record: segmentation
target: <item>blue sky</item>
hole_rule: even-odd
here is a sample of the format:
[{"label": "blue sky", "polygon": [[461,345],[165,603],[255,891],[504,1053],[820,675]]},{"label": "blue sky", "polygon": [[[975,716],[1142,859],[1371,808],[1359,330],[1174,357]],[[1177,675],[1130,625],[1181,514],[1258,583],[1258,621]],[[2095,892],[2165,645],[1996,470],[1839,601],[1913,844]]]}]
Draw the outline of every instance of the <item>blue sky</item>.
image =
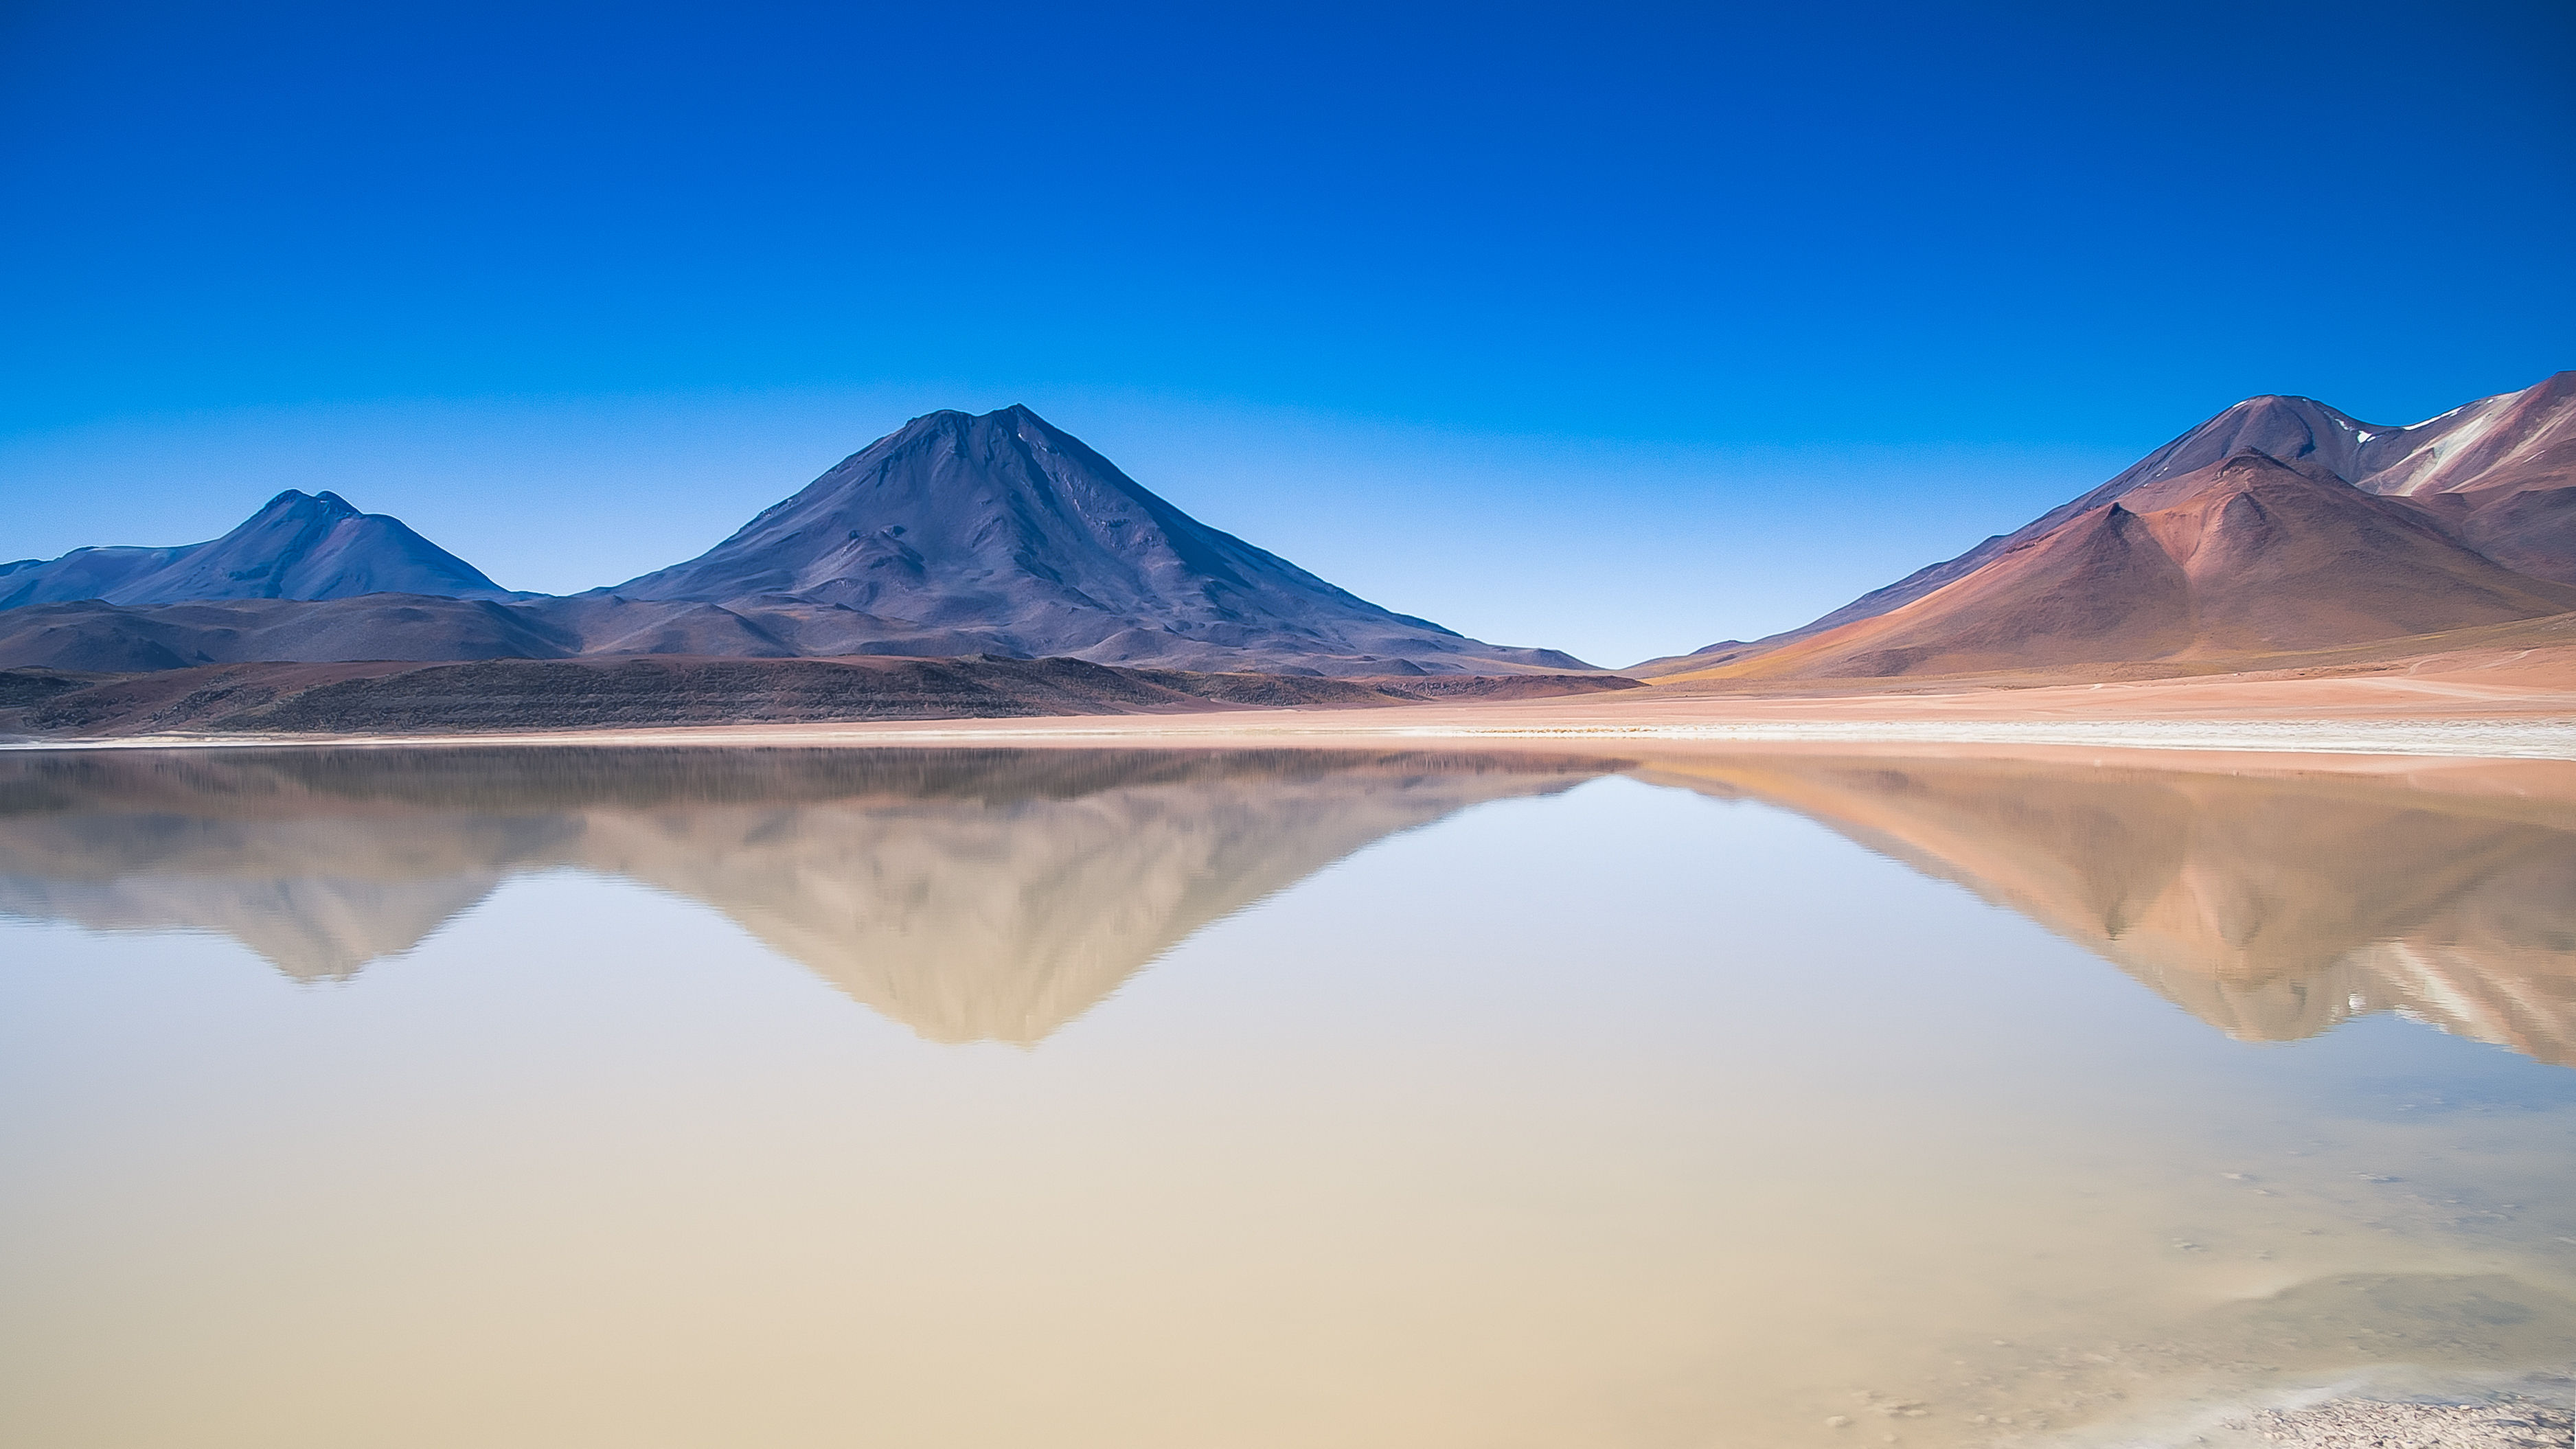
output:
[{"label": "blue sky", "polygon": [[2574,364],[2576,12],[2563,4],[2069,7],[1407,7],[331,6],[0,4],[0,555],[210,537],[281,486],[330,487],[411,522],[515,588],[587,588],[686,556],[914,412],[1027,401],[1187,508],[1379,601],[1500,642],[1553,644],[1610,663],[1787,626],[2031,515],[2242,395],[2305,392],[2375,421],[2409,422]]}]

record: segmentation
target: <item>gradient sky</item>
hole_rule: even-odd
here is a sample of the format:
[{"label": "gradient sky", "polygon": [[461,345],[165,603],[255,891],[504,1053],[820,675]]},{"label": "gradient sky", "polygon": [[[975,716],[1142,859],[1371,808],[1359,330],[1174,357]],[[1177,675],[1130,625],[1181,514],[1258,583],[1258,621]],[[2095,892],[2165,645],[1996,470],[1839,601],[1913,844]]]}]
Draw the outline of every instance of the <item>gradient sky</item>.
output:
[{"label": "gradient sky", "polygon": [[2575,366],[2576,8],[2565,4],[1878,7],[1288,7],[0,4],[0,557],[212,537],[281,487],[329,488],[404,519],[513,587],[579,590],[686,557],[913,413],[1027,402],[1187,509],[1382,603],[1503,643],[1558,645],[1607,664],[1786,627],[2039,512],[2243,395],[2294,391],[2399,424]]}]

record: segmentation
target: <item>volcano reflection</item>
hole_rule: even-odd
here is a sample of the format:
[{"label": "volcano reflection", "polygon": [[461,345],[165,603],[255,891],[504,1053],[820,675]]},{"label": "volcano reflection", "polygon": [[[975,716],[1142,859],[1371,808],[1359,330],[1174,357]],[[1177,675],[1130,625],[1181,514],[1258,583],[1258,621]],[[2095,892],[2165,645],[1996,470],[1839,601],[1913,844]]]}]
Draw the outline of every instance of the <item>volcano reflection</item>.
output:
[{"label": "volcano reflection", "polygon": [[2312,1035],[2358,1013],[2394,1009],[2555,1064],[2576,1064],[2576,770],[2550,762],[2464,766],[2426,779],[2002,761],[1695,755],[1638,761],[1555,756],[1332,751],[345,749],[31,754],[0,758],[0,912],[106,930],[200,930],[227,934],[299,979],[338,979],[408,949],[514,876],[568,868],[625,878],[706,903],[865,1004],[937,1041],[1039,1041],[1194,932],[1378,840],[1490,800],[1548,794],[1608,773],[1794,811],[2075,940],[2230,1036],[2278,1041]]},{"label": "volcano reflection", "polygon": [[1414,753],[877,750],[783,751],[495,750],[43,754],[0,760],[0,912],[109,930],[205,930],[229,935],[299,979],[337,979],[413,946],[513,876],[569,868],[622,877],[705,902],[860,1001],[933,1040],[1035,1042],[1073,1019],[1187,936],[1377,840],[1485,801],[1565,789],[1617,765],[1537,757],[1473,758]]}]

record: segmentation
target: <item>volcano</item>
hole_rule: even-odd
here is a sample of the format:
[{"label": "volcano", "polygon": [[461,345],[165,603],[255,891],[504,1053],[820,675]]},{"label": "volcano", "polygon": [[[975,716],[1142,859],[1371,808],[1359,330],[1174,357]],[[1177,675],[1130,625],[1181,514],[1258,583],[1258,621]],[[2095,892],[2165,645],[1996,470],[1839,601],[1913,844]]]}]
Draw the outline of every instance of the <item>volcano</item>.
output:
[{"label": "volcano", "polygon": [[0,608],[89,600],[133,607],[240,599],[332,600],[387,593],[478,599],[511,597],[491,579],[390,516],[362,512],[334,493],[286,490],[218,540],[172,547],[100,547],[79,549],[58,558],[0,564]]},{"label": "volcano", "polygon": [[840,609],[928,628],[977,631],[995,651],[1119,664],[1340,674],[1498,674],[1591,668],[1561,651],[1494,646],[1366,601],[1268,552],[1192,518],[1026,407],[1013,406],[982,415],[947,410],[921,417],[849,458],[703,555],[600,592],[631,600],[708,603],[732,609]]}]

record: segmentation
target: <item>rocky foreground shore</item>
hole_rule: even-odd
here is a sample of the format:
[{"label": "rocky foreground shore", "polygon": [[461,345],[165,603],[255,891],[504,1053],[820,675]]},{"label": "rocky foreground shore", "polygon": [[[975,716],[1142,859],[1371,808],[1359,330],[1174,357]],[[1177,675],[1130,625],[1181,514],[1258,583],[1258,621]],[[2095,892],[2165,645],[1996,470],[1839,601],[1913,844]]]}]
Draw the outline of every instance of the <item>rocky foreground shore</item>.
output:
[{"label": "rocky foreground shore", "polygon": [[2254,1445],[2293,1446],[2297,1449],[2569,1449],[2576,1444],[2576,1379],[2551,1379],[2526,1383],[2464,1402],[2414,1398],[2339,1397],[2304,1406],[2263,1409],[2222,1421],[2214,1431],[2190,1441],[2220,1449]]}]

